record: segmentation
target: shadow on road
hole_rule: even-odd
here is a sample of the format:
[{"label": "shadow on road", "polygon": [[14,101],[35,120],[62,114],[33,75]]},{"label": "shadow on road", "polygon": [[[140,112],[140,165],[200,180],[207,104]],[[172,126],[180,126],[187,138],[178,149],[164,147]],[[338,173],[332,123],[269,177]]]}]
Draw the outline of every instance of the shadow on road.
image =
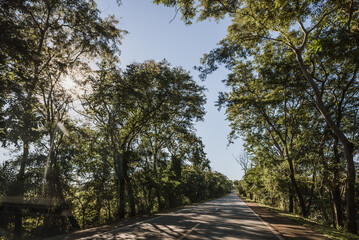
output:
[{"label": "shadow on road", "polygon": [[121,228],[115,231],[94,236],[99,239],[190,239],[261,239],[265,240],[274,239],[278,239],[258,218],[237,196],[234,192],[226,197],[202,204],[195,207],[184,209],[174,213],[163,216],[132,226]]}]

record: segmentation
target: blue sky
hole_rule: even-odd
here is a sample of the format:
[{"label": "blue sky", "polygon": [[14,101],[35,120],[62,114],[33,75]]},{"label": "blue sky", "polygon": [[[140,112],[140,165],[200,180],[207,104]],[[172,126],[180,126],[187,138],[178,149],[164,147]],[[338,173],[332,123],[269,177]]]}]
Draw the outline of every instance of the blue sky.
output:
[{"label": "blue sky", "polygon": [[[151,59],[158,61],[166,59],[174,66],[180,66],[189,71],[193,77],[200,85],[204,85],[208,90],[206,94],[207,99],[205,120],[196,124],[197,131],[197,135],[201,137],[205,145],[205,151],[211,163],[212,169],[220,172],[226,175],[232,180],[241,178],[243,174],[239,165],[233,157],[243,151],[242,141],[238,140],[233,145],[227,146],[228,142],[227,137],[230,131],[228,124],[225,120],[223,109],[219,112],[215,106],[219,91],[227,91],[221,80],[225,78],[228,72],[223,68],[210,75],[205,82],[200,81],[198,77],[198,72],[192,68],[200,63],[200,58],[206,53],[215,48],[217,43],[226,35],[226,30],[231,20],[226,19],[218,23],[213,21],[199,22],[194,22],[191,26],[186,26],[180,19],[180,14],[170,23],[175,15],[175,9],[154,5],[151,0],[122,0],[122,5],[118,6],[115,0],[96,0],[99,8],[102,12],[103,18],[110,14],[115,15],[120,22],[118,27],[129,32],[122,41],[120,62],[121,60],[121,69],[133,62],[141,62]],[[9,153],[0,148],[0,161],[9,158]]]},{"label": "blue sky", "polygon": [[225,36],[230,20],[226,19],[218,23],[213,21],[199,22],[194,22],[191,26],[186,26],[180,19],[180,14],[170,23],[175,15],[175,9],[154,5],[151,0],[122,0],[122,5],[118,6],[115,0],[97,0],[98,5],[104,17],[110,14],[115,15],[120,21],[118,27],[126,30],[130,33],[124,37],[121,48],[122,53],[120,59],[122,68],[135,61],[140,62],[150,59],[160,61],[165,58],[174,66],[181,66],[192,73],[191,74],[198,83],[205,86],[209,90],[206,94],[207,98],[205,122],[196,123],[197,133],[202,139],[206,147],[205,150],[210,161],[212,169],[223,173],[233,180],[240,179],[243,174],[238,164],[234,159],[232,155],[238,155],[243,149],[242,142],[238,140],[227,148],[227,136],[230,131],[228,124],[225,120],[223,109],[219,112],[215,106],[215,102],[218,96],[218,92],[227,90],[221,81],[225,78],[228,72],[223,68],[210,75],[205,82],[199,80],[197,71],[192,68],[199,65],[201,56],[206,53],[215,48],[217,43]]}]

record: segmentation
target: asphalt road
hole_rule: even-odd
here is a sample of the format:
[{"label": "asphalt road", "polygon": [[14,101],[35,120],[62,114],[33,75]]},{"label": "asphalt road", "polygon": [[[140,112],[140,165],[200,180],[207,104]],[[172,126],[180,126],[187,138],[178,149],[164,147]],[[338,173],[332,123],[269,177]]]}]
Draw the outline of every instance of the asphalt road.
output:
[{"label": "asphalt road", "polygon": [[275,240],[282,239],[274,230],[260,219],[245,203],[240,200],[233,190],[228,196],[198,205],[187,208],[181,210],[144,221],[91,236],[81,239],[175,239],[181,240],[185,239],[244,239],[269,240]]}]

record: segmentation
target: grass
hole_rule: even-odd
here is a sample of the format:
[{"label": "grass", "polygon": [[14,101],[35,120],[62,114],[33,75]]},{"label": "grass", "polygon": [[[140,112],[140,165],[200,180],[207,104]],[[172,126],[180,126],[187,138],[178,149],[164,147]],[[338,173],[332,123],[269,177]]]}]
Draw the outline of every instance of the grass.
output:
[{"label": "grass", "polygon": [[351,233],[346,232],[342,229],[334,229],[333,227],[313,221],[313,220],[296,215],[271,206],[266,205],[249,199],[245,197],[241,196],[242,199],[243,197],[246,201],[258,204],[259,206],[264,207],[270,210],[279,214],[280,215],[290,219],[298,223],[299,224],[312,229],[315,231],[324,235],[331,239],[336,240],[359,240],[359,236]]}]

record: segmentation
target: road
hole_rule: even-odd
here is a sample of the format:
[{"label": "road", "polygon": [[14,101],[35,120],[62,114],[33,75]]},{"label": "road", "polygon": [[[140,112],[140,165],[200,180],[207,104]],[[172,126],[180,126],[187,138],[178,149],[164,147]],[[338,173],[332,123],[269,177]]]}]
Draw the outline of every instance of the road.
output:
[{"label": "road", "polygon": [[225,197],[187,208],[171,213],[130,225],[119,228],[107,232],[80,239],[161,239],[175,239],[179,240],[190,239],[245,239],[268,240],[274,240],[283,239],[272,229],[265,223],[243,202],[239,199],[234,190],[230,194]]}]

